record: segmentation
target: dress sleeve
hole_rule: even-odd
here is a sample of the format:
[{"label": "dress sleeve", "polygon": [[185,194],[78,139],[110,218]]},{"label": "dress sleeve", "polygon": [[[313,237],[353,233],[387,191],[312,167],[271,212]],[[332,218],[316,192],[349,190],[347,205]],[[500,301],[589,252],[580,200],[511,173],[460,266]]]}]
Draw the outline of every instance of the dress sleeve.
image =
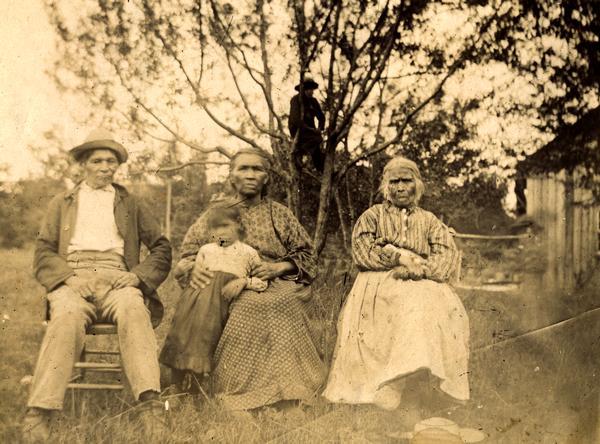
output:
[{"label": "dress sleeve", "polygon": [[193,268],[196,257],[202,245],[206,244],[208,240],[206,236],[207,231],[206,226],[206,219],[203,213],[188,230],[185,236],[180,249],[181,257],[174,270],[174,276],[180,286],[185,287],[189,281],[190,273]]},{"label": "dress sleeve", "polygon": [[205,213],[203,213],[189,228],[185,236],[180,249],[181,259],[191,257],[194,260],[201,246],[208,243],[206,221]]},{"label": "dress sleeve", "polygon": [[373,206],[364,212],[359,218],[353,230],[352,239],[352,254],[354,262],[360,270],[367,271],[387,271],[389,268],[381,262],[382,248],[377,241],[377,212]]},{"label": "dress sleeve", "polygon": [[297,273],[293,275],[283,275],[282,279],[289,280],[293,280],[299,283],[309,284],[316,278],[316,260],[313,249],[312,240],[304,228],[289,209],[282,205],[273,204],[275,229],[280,232],[283,245],[286,249],[286,253],[280,260],[293,262],[297,269]]},{"label": "dress sleeve", "polygon": [[269,283],[259,278],[250,276],[253,268],[261,263],[260,257],[258,253],[253,247],[247,246],[247,252],[248,260],[246,266],[246,272],[245,276],[247,279],[246,289],[258,292],[265,291]]},{"label": "dress sleeve", "polygon": [[446,282],[450,280],[457,269],[460,258],[459,252],[455,244],[449,228],[433,215],[428,234],[428,240],[431,249],[431,253],[427,261],[429,270],[426,276],[429,279],[440,282]]},{"label": "dress sleeve", "polygon": [[256,250],[252,247],[246,244],[247,254],[248,259],[246,265],[246,276],[250,276],[253,269],[262,263],[260,256]]}]

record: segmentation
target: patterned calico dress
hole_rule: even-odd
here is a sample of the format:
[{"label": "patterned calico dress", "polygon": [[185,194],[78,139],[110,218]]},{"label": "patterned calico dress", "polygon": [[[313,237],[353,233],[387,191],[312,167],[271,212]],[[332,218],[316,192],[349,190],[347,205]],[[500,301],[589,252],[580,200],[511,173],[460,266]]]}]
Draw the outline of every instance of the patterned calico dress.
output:
[{"label": "patterned calico dress", "polygon": [[[308,311],[311,295],[310,284],[316,275],[316,264],[309,236],[288,208],[268,199],[262,199],[258,205],[247,207],[240,204],[241,220],[245,233],[244,242],[256,249],[264,261],[292,261],[299,271],[293,276],[286,276],[270,281],[267,289],[261,293],[246,290],[231,304],[229,316],[214,356],[213,382],[217,398],[230,410],[252,409],[284,400],[307,399],[318,392],[326,376],[326,369],[319,355],[309,326]],[[182,258],[178,264],[175,272],[180,284],[187,279],[177,275],[187,273],[201,245],[208,243],[205,218],[202,214],[188,231],[182,245]]]},{"label": "patterned calico dress", "polygon": [[[370,207],[359,219],[353,231],[352,248],[354,260],[360,271],[342,310],[338,323],[338,338],[328,382],[323,395],[332,402],[378,404],[378,400],[394,392],[395,402],[399,403],[401,398],[394,380],[422,369],[427,369],[439,379],[441,389],[453,397],[462,400],[469,399],[468,371],[469,339],[469,324],[466,312],[459,298],[447,283],[455,272],[459,255],[448,228],[431,213],[417,207],[402,210],[388,202]],[[426,260],[429,271],[423,280],[395,279],[392,273],[382,262],[382,247],[385,243],[412,251]]]}]

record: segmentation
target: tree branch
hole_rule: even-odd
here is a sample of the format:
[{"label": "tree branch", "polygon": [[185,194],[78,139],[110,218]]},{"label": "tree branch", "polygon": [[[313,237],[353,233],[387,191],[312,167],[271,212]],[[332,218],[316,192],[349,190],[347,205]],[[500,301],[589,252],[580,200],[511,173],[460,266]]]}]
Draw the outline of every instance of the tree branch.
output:
[{"label": "tree branch", "polygon": [[205,153],[218,152],[228,158],[231,158],[231,154],[223,147],[205,148],[195,143],[185,139],[181,136],[167,124],[151,109],[144,104],[140,99],[133,95],[133,100],[137,103],[174,137],[176,141],[182,143],[187,146],[194,150]]},{"label": "tree branch", "polygon": [[239,96],[248,115],[251,121],[257,130],[261,132],[279,140],[283,140],[282,136],[266,128],[259,122],[257,118],[251,110],[248,102],[239,84],[238,78],[236,73],[232,66],[230,57],[226,55],[227,64],[235,86]]},{"label": "tree branch", "polygon": [[176,62],[183,74],[187,82],[192,89],[196,98],[196,103],[198,103],[215,124],[216,124],[231,135],[258,149],[264,150],[263,148],[250,138],[221,121],[208,107],[205,99],[202,98],[198,85],[193,82],[177,52],[167,42],[156,25],[154,28],[154,34],[160,41],[167,52]]},{"label": "tree branch", "polygon": [[[270,88],[267,87],[266,83],[268,80],[267,76],[271,74],[267,72],[262,72],[250,66],[246,53],[239,43],[234,40],[231,34],[228,30],[220,16],[215,2],[211,0],[211,6],[214,18],[220,29],[222,35],[226,38],[229,43],[241,56],[241,60],[233,53],[228,45],[217,41],[217,44],[225,51],[226,57],[230,57],[239,65],[245,68],[251,78],[261,89],[270,112],[275,118],[277,122],[279,131],[283,134],[284,130],[284,126],[282,120],[276,112],[271,97]],[[255,72],[263,78],[265,82],[262,82],[256,77]],[[262,38],[259,34],[259,41],[263,44]],[[268,65],[263,69],[268,69]],[[266,42],[266,33],[264,40]],[[261,29],[260,34],[264,31]]]},{"label": "tree branch", "polygon": [[189,166],[200,165],[229,165],[229,162],[211,161],[190,161],[178,165],[168,166],[161,167],[156,170],[155,173],[163,173],[172,172],[180,170]]},{"label": "tree branch", "polygon": [[438,84],[432,94],[422,101],[417,107],[407,114],[404,120],[397,130],[397,134],[391,139],[386,142],[380,144],[376,144],[374,148],[352,160],[342,167],[337,174],[337,180],[341,179],[347,172],[352,167],[362,160],[364,160],[383,151],[392,145],[400,141],[406,128],[412,119],[438,95],[442,90],[446,82],[464,63],[482,37],[485,31],[497,16],[497,10],[484,23],[480,28],[477,36],[471,43],[450,66],[447,72]]},{"label": "tree branch", "polygon": [[[122,86],[128,91],[135,103],[136,103],[145,111],[150,115],[166,130],[174,137],[176,141],[185,145],[194,150],[205,153],[218,152],[228,158],[232,156],[224,147],[205,148],[195,143],[184,138],[161,118],[136,95],[132,88],[128,85],[119,69],[117,63],[107,57],[107,59],[112,65],[119,79]],[[167,140],[154,136],[157,140],[161,140],[167,142],[172,142],[171,140]]]}]

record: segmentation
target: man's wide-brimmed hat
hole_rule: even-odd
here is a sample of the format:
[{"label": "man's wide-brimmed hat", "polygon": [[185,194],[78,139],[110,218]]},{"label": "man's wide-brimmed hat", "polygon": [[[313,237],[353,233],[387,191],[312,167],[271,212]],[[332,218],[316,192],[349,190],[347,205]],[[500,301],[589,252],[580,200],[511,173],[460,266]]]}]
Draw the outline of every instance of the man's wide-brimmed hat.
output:
[{"label": "man's wide-brimmed hat", "polygon": [[69,151],[70,155],[77,161],[79,161],[84,153],[97,149],[109,149],[115,153],[120,163],[125,163],[128,158],[128,153],[124,146],[115,140],[114,136],[109,131],[100,128],[92,131],[87,137],[83,143],[73,148]]},{"label": "man's wide-brimmed hat", "polygon": [[[318,84],[318,83],[311,78],[309,77],[305,77],[303,84],[303,89],[306,90],[317,89],[319,85]],[[301,84],[300,83],[293,88],[297,91],[301,90],[299,89]]]},{"label": "man's wide-brimmed hat", "polygon": [[455,444],[474,443],[479,442],[485,439],[485,434],[479,430],[468,428],[463,428],[454,422],[446,418],[432,417],[421,421],[414,426],[414,431],[397,434],[387,434],[398,438],[409,439],[411,444]]}]

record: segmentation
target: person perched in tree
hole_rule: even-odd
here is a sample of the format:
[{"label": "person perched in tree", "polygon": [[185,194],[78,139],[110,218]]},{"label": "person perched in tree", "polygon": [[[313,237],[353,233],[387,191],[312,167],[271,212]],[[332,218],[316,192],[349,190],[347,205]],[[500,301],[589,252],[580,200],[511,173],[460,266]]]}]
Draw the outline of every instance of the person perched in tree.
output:
[{"label": "person perched in tree", "polygon": [[[292,154],[296,166],[299,171],[302,167],[302,157],[305,153],[310,155],[314,166],[317,171],[322,172],[324,164],[324,156],[321,150],[321,144],[323,140],[321,133],[324,129],[325,125],[325,116],[318,102],[313,96],[314,92],[318,87],[318,83],[310,78],[305,78],[303,85],[302,92],[299,84],[295,86],[295,90],[300,92],[291,98],[288,125],[290,133],[293,138],[297,138]],[[315,117],[318,122],[318,128],[315,124]]]}]

